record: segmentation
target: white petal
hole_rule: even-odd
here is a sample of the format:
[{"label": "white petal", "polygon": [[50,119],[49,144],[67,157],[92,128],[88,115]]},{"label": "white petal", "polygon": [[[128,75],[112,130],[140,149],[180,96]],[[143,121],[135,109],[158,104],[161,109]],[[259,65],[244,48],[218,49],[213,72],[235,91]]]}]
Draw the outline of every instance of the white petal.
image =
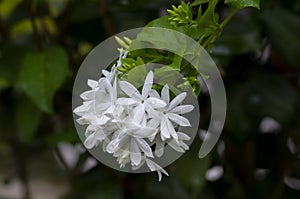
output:
[{"label": "white petal", "polygon": [[134,116],[133,117],[133,122],[137,123],[138,124],[142,124],[142,121],[145,119],[146,115],[145,108],[143,104],[139,104],[133,111]]},{"label": "white petal", "polygon": [[159,94],[156,90],[152,89],[151,90],[149,93],[149,96],[152,97],[160,99],[160,95]]},{"label": "white petal", "polygon": [[159,137],[156,141],[155,154],[157,157],[161,157],[162,156],[164,152],[164,148],[165,142],[161,141],[161,140]]},{"label": "white petal", "polygon": [[162,88],[161,95],[161,97],[164,102],[169,103],[170,102],[169,87],[167,84]]},{"label": "white petal", "polygon": [[115,139],[113,140],[109,143],[108,144],[106,147],[106,151],[109,153],[114,153],[118,148],[119,150],[118,144],[119,146],[119,142],[120,140],[119,139]]},{"label": "white petal", "polygon": [[178,136],[175,130],[173,125],[168,118],[167,120],[166,118],[167,127],[169,132],[172,138],[173,137],[174,138],[177,143],[178,141]]},{"label": "white petal", "polygon": [[151,91],[153,83],[153,72],[151,71],[150,70],[145,79],[145,80],[142,90],[142,99],[146,99],[148,96],[150,91]]},{"label": "white petal", "polygon": [[137,138],[147,138],[153,135],[156,131],[156,129],[147,127],[143,127],[145,128],[140,128],[129,133],[131,135]]},{"label": "white petal", "polygon": [[106,137],[106,136],[103,131],[103,129],[98,129],[95,133],[94,135],[96,140],[101,141],[103,141]]},{"label": "white petal", "polygon": [[150,119],[148,123],[147,122],[147,127],[148,127],[152,128],[157,129],[160,123],[161,122],[157,119]]},{"label": "white petal", "polygon": [[177,132],[178,136],[180,140],[190,140],[191,138],[187,135],[186,134],[181,132]]},{"label": "white petal", "polygon": [[118,104],[124,106],[129,106],[134,104],[138,102],[137,101],[131,98],[118,98],[116,102],[116,104]]},{"label": "white petal", "polygon": [[85,105],[82,105],[77,107],[72,111],[77,115],[82,116],[89,110],[89,107]]},{"label": "white petal", "polygon": [[167,111],[171,110],[179,104],[184,100],[187,94],[185,93],[187,92],[184,92],[182,93],[177,96],[171,101],[167,110]]},{"label": "white petal", "polygon": [[138,144],[140,148],[146,155],[146,156],[150,157],[153,157],[152,150],[150,146],[144,139],[137,138],[135,139]]},{"label": "white petal", "polygon": [[131,139],[130,152],[130,158],[133,166],[134,165],[139,165],[141,162],[141,152],[135,140],[136,139]]},{"label": "white petal", "polygon": [[186,151],[179,146],[181,145],[179,145],[173,140],[169,142],[167,142],[169,146],[170,146],[175,150],[178,152],[183,153]]},{"label": "white petal", "polygon": [[88,82],[87,83],[89,87],[94,88],[98,86],[98,82],[94,80],[88,79]]},{"label": "white petal", "polygon": [[133,85],[126,81],[120,81],[119,84],[122,91],[127,95],[132,98],[136,100],[141,100],[142,98],[141,94],[139,92]]},{"label": "white petal", "polygon": [[160,127],[161,134],[161,138],[163,141],[169,138],[170,138],[170,133],[168,129],[167,120],[165,116],[163,116],[161,120]]},{"label": "white petal", "polygon": [[178,106],[171,110],[170,112],[173,113],[180,114],[184,114],[190,112],[194,109],[194,106],[192,105],[180,105],[182,106]]},{"label": "white petal", "polygon": [[94,134],[89,135],[87,138],[86,138],[84,142],[84,146],[88,149],[91,149],[96,145],[97,141],[94,137]]},{"label": "white petal", "polygon": [[163,101],[157,98],[151,97],[150,97],[146,99],[144,103],[148,103],[146,104],[148,105],[155,109],[160,108],[162,108],[166,106],[167,104]]},{"label": "white petal", "polygon": [[111,73],[110,72],[106,70],[102,70],[102,74],[106,77],[110,76]]},{"label": "white petal", "polygon": [[148,167],[149,167],[151,171],[157,171],[159,180],[160,182],[162,178],[161,172],[168,176],[168,173],[160,166],[153,161],[149,159],[146,159],[146,163]]},{"label": "white petal", "polygon": [[177,114],[172,113],[168,113],[166,114],[168,118],[177,124],[184,127],[189,126],[191,126],[190,122],[189,121],[189,120],[184,117]]},{"label": "white petal", "polygon": [[89,90],[84,92],[80,95],[81,99],[86,100],[93,100],[95,95],[95,91],[93,90]]}]

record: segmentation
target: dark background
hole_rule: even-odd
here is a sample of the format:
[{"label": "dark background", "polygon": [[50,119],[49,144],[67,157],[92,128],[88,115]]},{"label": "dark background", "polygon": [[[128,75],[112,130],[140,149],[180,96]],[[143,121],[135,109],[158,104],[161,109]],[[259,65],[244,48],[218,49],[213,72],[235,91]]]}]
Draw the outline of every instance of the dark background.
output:
[{"label": "dark background", "polygon": [[[106,38],[121,31],[144,26],[150,21],[166,13],[172,4],[178,5],[180,1],[150,0],[86,0],[1,0],[0,5],[0,198],[40,198],[44,199],[61,198],[178,198],[195,198],[212,199],[217,198],[240,199],[247,198],[296,199],[300,198],[300,44],[300,0],[261,0],[261,11],[250,8],[239,11],[226,27],[223,33],[216,43],[212,55],[223,76],[228,98],[228,109],[225,127],[220,140],[211,153],[203,159],[198,159],[197,155],[201,142],[197,137],[190,150],[166,169],[170,175],[158,183],[156,173],[136,174],[122,173],[111,169],[96,161],[84,150],[74,127],[71,108],[72,88],[76,73],[81,63],[89,51]],[[201,129],[206,129],[210,118],[210,102],[204,90],[199,97],[201,112]],[[228,13],[228,7],[221,0],[216,8],[222,18]]]}]

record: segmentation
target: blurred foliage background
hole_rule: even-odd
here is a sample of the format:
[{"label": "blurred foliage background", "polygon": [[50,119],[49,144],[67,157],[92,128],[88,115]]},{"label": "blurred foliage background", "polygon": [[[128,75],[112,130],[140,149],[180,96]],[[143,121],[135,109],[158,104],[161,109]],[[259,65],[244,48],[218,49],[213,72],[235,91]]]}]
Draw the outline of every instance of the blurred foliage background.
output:
[{"label": "blurred foliage background", "polygon": [[[72,86],[79,66],[90,50],[106,38],[121,31],[144,26],[152,20],[165,14],[172,4],[178,5],[181,1],[147,0],[7,0],[1,0],[0,5],[0,198],[6,199],[25,198],[40,198],[44,199],[61,198],[172,198],[177,199],[194,198],[213,199],[217,198],[240,199],[247,198],[296,199],[300,198],[300,36],[300,0],[261,0],[261,11],[250,8],[239,11],[228,24],[212,50],[212,55],[224,78],[228,100],[228,108],[226,124],[220,140],[212,152],[202,160],[197,155],[201,142],[197,137],[190,150],[174,163],[166,168],[170,175],[158,183],[156,173],[138,174],[122,173],[111,169],[93,159],[83,147],[74,127],[71,108]],[[204,87],[199,97],[201,112],[200,129],[207,129],[210,117],[210,101]],[[221,0],[216,8],[222,19],[229,13],[229,8]]]}]

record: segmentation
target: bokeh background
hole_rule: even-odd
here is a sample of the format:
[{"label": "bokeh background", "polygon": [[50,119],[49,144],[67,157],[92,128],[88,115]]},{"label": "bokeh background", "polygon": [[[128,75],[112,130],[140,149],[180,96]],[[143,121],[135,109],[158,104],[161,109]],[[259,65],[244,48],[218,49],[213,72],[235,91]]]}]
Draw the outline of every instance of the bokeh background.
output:
[{"label": "bokeh background", "polygon": [[[228,98],[228,109],[225,128],[218,143],[210,154],[203,159],[198,159],[197,153],[201,144],[201,131],[188,152],[166,169],[170,175],[158,183],[156,173],[136,174],[122,173],[109,168],[93,159],[82,145],[74,127],[71,108],[72,88],[76,73],[81,63],[90,50],[106,38],[121,31],[144,26],[150,21],[166,14],[166,10],[173,4],[177,5],[181,1],[146,0],[0,0],[0,199],[20,199],[92,198],[117,199],[134,198],[214,199],[218,198],[235,199],[269,198],[274,199],[300,199],[300,31],[300,0],[261,0],[261,11],[250,8],[239,11],[226,27],[214,46],[212,55],[223,76]],[[200,129],[207,129],[210,117],[210,104],[209,97],[204,87],[199,97],[201,112]],[[221,0],[216,8],[222,19],[229,13],[229,9]]]}]

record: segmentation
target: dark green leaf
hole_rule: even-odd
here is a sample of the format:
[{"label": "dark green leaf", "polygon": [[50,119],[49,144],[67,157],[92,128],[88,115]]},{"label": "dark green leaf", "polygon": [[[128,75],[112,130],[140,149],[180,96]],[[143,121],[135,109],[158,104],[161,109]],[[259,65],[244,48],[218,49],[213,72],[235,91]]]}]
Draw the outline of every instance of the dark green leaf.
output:
[{"label": "dark green leaf", "polygon": [[19,78],[19,84],[22,89],[35,104],[43,111],[50,114],[53,110],[52,103],[53,96],[55,92],[61,85],[66,77],[68,73],[68,63],[67,56],[65,52],[62,48],[58,47],[52,47],[44,52],[36,53],[32,53],[26,54],[22,62],[22,67]]},{"label": "dark green leaf", "polygon": [[233,7],[234,8],[238,9],[242,9],[248,7],[253,7],[257,9],[260,9],[260,0],[225,0],[225,3]]}]

